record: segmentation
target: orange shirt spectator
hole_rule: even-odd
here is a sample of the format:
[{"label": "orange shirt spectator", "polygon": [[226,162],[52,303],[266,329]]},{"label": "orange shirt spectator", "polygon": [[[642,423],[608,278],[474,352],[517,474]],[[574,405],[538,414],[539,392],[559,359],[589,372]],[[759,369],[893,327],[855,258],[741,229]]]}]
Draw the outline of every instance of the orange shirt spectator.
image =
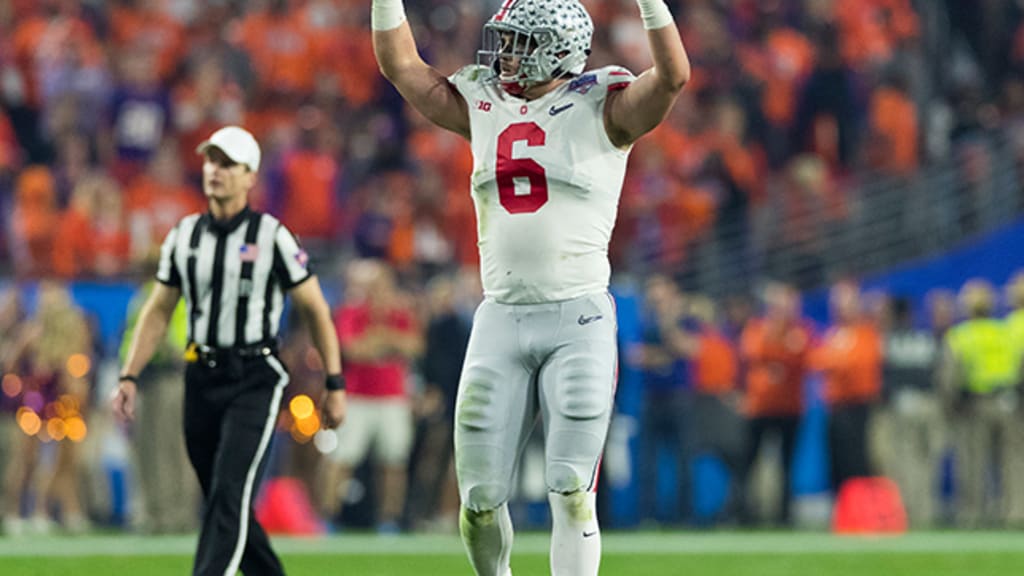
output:
[{"label": "orange shirt spectator", "polygon": [[125,192],[124,207],[131,236],[131,248],[132,260],[137,263],[154,262],[163,240],[174,225],[183,217],[206,209],[206,202],[202,193],[184,180],[182,166],[175,143],[169,139],[163,143],[144,174],[134,179]]},{"label": "orange shirt spectator", "polygon": [[825,380],[825,399],[830,404],[854,404],[871,402],[877,399],[881,390],[882,370],[882,341],[878,330],[868,321],[857,321],[849,324],[834,326],[827,331],[818,347],[811,353],[811,367],[823,373]]},{"label": "orange shirt spectator", "polygon": [[715,328],[705,327],[701,331],[697,338],[696,352],[692,360],[692,366],[695,389],[701,393],[717,395],[733,391],[737,384],[739,369],[736,351],[732,343]]},{"label": "orange shirt spectator", "polygon": [[746,386],[745,409],[747,414],[754,417],[787,416],[798,415],[803,412],[803,386],[808,356],[812,343],[812,332],[807,325],[799,322],[787,323],[763,318],[751,320],[744,329],[741,336],[741,355],[746,367]]},{"label": "orange shirt spectator", "polygon": [[834,7],[836,20],[841,30],[842,52],[845,60],[852,66],[860,67],[889,60],[893,51],[901,42],[917,36],[919,32],[919,21],[909,0],[839,0]]},{"label": "orange shirt spectator", "polygon": [[169,79],[174,73],[181,55],[184,42],[184,31],[182,25],[172,17],[162,11],[151,2],[144,2],[139,6],[117,5],[111,9],[110,18],[111,34],[115,47],[122,49],[140,47],[153,52],[156,56],[158,75],[163,80]]},{"label": "orange shirt spectator", "polygon": [[273,8],[251,14],[241,24],[241,44],[252,58],[261,85],[265,90],[289,93],[307,94],[312,91],[316,66],[315,49],[308,29],[297,15],[285,9]]},{"label": "orange shirt spectator", "polygon": [[15,204],[11,219],[14,237],[11,247],[14,256],[15,266],[19,273],[31,276],[44,275],[50,271],[54,237],[58,219],[55,181],[49,169],[44,166],[37,165],[26,168],[19,176],[15,185]]},{"label": "orange shirt spectator", "polygon": [[338,94],[353,108],[360,108],[371,102],[378,93],[380,85],[378,67],[372,48],[371,31],[360,23],[359,26],[336,27],[314,35],[314,47],[318,69],[323,71],[335,84]]},{"label": "orange shirt spectator", "polygon": [[794,119],[799,85],[812,71],[815,57],[813,44],[799,31],[788,28],[780,28],[770,32],[761,46],[748,46],[740,51],[739,57],[746,72],[762,83],[761,106],[765,119],[776,126],[788,126]]},{"label": "orange shirt spectator", "polygon": [[870,108],[870,126],[873,137],[871,149],[874,165],[880,169],[899,174],[911,174],[918,166],[918,124],[916,107],[905,91],[892,87],[882,87],[873,92]]},{"label": "orange shirt spectator", "polygon": [[310,149],[300,149],[287,154],[283,160],[282,171],[284,184],[283,205],[281,221],[298,236],[328,239],[333,237],[341,220],[337,198],[339,180],[341,176],[341,168],[330,154]]},{"label": "orange shirt spectator", "polygon": [[124,272],[128,266],[130,251],[130,237],[123,218],[123,204],[120,190],[111,179],[101,176],[91,176],[80,182],[73,193],[70,207],[61,215],[52,255],[54,272],[63,277],[70,278],[81,276],[113,276]]}]

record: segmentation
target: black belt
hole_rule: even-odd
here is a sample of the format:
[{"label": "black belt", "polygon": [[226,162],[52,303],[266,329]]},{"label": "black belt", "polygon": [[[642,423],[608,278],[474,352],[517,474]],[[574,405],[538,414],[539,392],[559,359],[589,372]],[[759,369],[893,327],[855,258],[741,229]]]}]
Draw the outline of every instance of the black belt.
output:
[{"label": "black belt", "polygon": [[231,359],[236,358],[248,360],[262,358],[276,354],[277,350],[276,343],[260,343],[247,346],[241,346],[221,348],[195,344],[189,347],[194,349],[198,361],[207,366],[214,367]]}]

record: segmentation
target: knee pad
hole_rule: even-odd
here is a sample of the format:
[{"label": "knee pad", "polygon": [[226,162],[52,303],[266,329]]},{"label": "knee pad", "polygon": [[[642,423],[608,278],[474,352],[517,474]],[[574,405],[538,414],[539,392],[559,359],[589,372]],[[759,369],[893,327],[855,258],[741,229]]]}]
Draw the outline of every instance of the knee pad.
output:
[{"label": "knee pad", "polygon": [[478,515],[489,512],[493,514],[494,511],[507,501],[507,491],[506,487],[496,484],[483,484],[470,487],[467,492],[463,506],[467,511]]},{"label": "knee pad", "polygon": [[585,478],[576,467],[569,462],[559,461],[557,462],[550,462],[547,467],[546,476],[549,492],[566,495],[576,492],[584,491],[589,488],[591,481],[591,476],[588,474]]}]

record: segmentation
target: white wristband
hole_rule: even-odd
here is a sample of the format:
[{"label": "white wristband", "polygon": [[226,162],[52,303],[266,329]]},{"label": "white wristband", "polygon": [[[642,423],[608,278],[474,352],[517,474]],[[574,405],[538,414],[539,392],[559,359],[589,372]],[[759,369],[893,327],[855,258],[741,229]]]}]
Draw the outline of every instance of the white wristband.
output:
[{"label": "white wristband", "polygon": [[674,25],[674,20],[667,6],[663,0],[636,0],[638,5],[645,30],[649,30],[661,28],[671,24]]},{"label": "white wristband", "polygon": [[371,26],[373,30],[383,31],[395,29],[405,21],[406,17],[402,0],[372,0],[371,9]]}]

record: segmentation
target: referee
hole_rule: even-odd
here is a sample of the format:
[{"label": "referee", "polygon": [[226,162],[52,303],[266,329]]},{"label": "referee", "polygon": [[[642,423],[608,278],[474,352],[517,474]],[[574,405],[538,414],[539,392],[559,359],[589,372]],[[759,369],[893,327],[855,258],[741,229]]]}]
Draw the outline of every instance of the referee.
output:
[{"label": "referee", "polygon": [[328,373],[321,417],[324,427],[337,427],[344,417],[346,404],[338,342],[327,305],[316,277],[308,270],[307,257],[291,233],[275,218],[248,208],[248,194],[255,184],[261,153],[255,138],[243,128],[231,126],[218,130],[196,150],[204,156],[203,187],[209,206],[208,212],[184,217],[168,235],[162,246],[156,286],[143,306],[112,404],[115,416],[124,422],[133,420],[138,376],[160,344],[179,298],[184,295],[187,307],[189,344],[186,351],[184,430],[188,455],[205,495],[202,522],[193,575],[235,575],[240,568],[247,575],[280,575],[284,571],[252,509],[288,375],[277,355],[277,337],[285,291],[311,327],[313,341]]}]

